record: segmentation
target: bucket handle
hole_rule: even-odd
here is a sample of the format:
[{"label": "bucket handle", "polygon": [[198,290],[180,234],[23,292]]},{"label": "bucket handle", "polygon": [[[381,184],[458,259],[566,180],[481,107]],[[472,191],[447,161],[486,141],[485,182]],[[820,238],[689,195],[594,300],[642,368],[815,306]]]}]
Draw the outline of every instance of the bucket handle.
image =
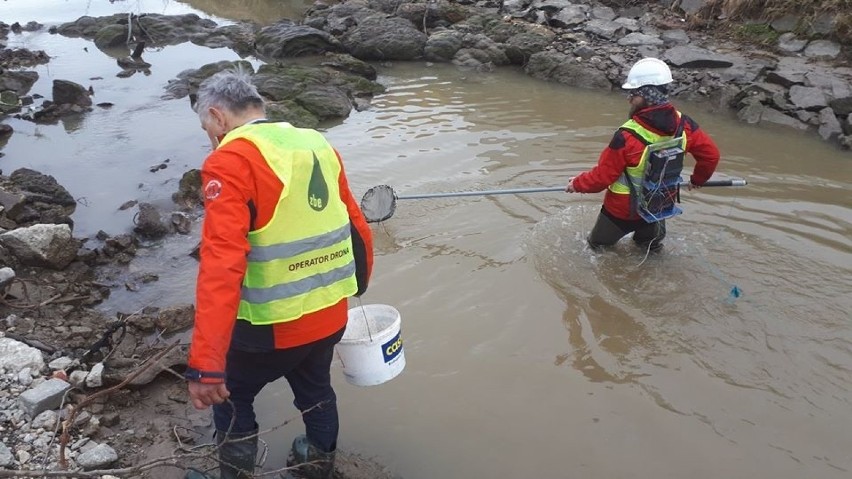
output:
[{"label": "bucket handle", "polygon": [[357,299],[362,312],[363,317],[365,322],[366,330],[367,328],[369,338],[371,343],[372,343],[373,339],[372,337],[372,333],[369,326],[369,320],[368,322],[366,311],[364,307],[360,297],[357,298]]}]

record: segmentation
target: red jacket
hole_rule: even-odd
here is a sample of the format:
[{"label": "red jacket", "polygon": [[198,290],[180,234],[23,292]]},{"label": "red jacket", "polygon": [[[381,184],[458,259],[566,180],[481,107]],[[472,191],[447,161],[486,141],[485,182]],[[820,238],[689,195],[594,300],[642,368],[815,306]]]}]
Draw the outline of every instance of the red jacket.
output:
[{"label": "red jacket", "polygon": [[[215,150],[205,161],[201,171],[205,197],[205,215],[203,223],[199,270],[197,282],[195,326],[189,356],[189,368],[207,374],[201,378],[201,382],[221,382],[224,375],[226,354],[233,340],[235,348],[254,350],[282,349],[306,344],[326,337],[341,329],[347,322],[348,301],[344,299],[329,308],[305,315],[293,321],[264,326],[255,326],[245,321],[236,321],[243,277],[247,266],[247,255],[250,249],[247,237],[249,231],[263,227],[270,221],[284,186],[252,143],[244,139],[237,139]],[[352,239],[360,290],[365,287],[371,273],[373,260],[371,232],[349,187],[345,174],[342,169],[338,179],[341,199],[346,205],[352,225]]]},{"label": "red jacket", "polygon": [[[575,191],[582,193],[596,193],[604,190],[618,179],[626,168],[638,165],[646,145],[630,132],[620,129],[615,132],[610,144],[601,153],[597,166],[590,170],[575,177],[572,183]],[[699,128],[698,124],[686,115],[682,115],[685,122],[684,131],[687,137],[687,152],[691,154],[697,162],[690,179],[693,184],[700,186],[709,179],[715,170],[720,157],[719,151],[712,138]],[[663,136],[670,136],[675,133],[678,125],[678,117],[675,108],[670,104],[644,108],[635,113],[632,118],[650,131]],[[607,190],[602,207],[615,217],[627,220],[636,219],[631,210],[630,195],[616,194]]]}]

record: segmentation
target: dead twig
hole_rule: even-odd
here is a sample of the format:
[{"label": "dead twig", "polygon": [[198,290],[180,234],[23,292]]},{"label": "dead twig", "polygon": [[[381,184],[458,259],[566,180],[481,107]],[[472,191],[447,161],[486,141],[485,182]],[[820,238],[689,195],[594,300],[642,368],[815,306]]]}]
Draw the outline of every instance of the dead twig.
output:
[{"label": "dead twig", "polygon": [[54,304],[58,304],[72,302],[80,300],[89,299],[93,298],[89,295],[78,295],[76,296],[72,296],[55,300],[50,303]]},{"label": "dead twig", "polygon": [[110,347],[109,351],[102,360],[103,363],[111,356],[118,346],[112,344],[112,335],[119,329],[123,330],[117,343],[119,343],[123,340],[126,333],[126,326],[131,318],[141,313],[147,306],[147,305],[120,319],[106,330],[100,339],[94,344],[89,349],[83,356],[83,359],[95,353],[104,347]]},{"label": "dead twig", "polygon": [[140,41],[136,46],[131,55],[131,58],[136,59],[140,59],[145,47],[145,43],[144,41]]},{"label": "dead twig", "polygon": [[37,309],[52,304],[58,304],[87,299],[91,299],[91,295],[80,295],[63,297],[64,293],[57,293],[47,299],[36,304],[32,302],[26,283],[26,280],[19,278],[15,278],[14,281],[20,284],[26,304],[18,304],[12,303],[6,300],[6,294],[0,300],[0,304],[2,304],[15,309],[30,310]]},{"label": "dead twig", "polygon": [[[55,441],[57,437],[61,424],[60,420],[56,422],[50,441],[46,449],[47,453],[45,453],[42,463],[42,470],[47,470],[47,463],[50,456],[49,452],[52,448]],[[67,398],[70,393],[77,388],[72,387],[65,391],[62,397],[59,408],[60,412],[64,409]]]},{"label": "dead twig", "polygon": [[[79,412],[95,400],[108,395],[122,388],[155,364],[172,350],[181,344],[175,343],[150,358],[140,367],[118,384],[90,395],[85,398],[71,410],[67,419],[62,422],[62,433],[60,437],[59,465],[64,470],[14,470],[0,469],[0,478],[88,478],[109,475],[121,477],[135,476],[158,467],[172,467],[184,470],[191,460],[214,459],[214,455],[223,444],[244,441],[256,438],[263,443],[264,449],[262,465],[268,453],[268,447],[260,436],[277,430],[293,422],[298,416],[291,418],[280,424],[252,435],[235,438],[228,438],[219,445],[211,443],[198,445],[190,448],[183,444],[177,432],[178,426],[173,429],[178,445],[177,450],[181,452],[139,464],[122,468],[83,471],[79,470],[67,471],[67,460],[65,452],[70,436],[69,432]],[[272,471],[256,473],[251,477],[260,477],[271,476],[294,468],[286,467]],[[300,413],[305,414],[325,404],[323,401]],[[230,466],[237,469],[234,465],[218,461],[222,465]],[[233,428],[234,416],[228,429]],[[306,464],[319,464],[315,461]],[[162,368],[173,373],[169,368]],[[243,471],[249,473],[254,471]]]},{"label": "dead twig", "polygon": [[166,367],[168,368],[163,368],[163,372],[166,372],[174,376],[178,379],[184,382],[185,378],[185,377],[172,369],[171,367]]},{"label": "dead twig", "polygon": [[28,310],[36,310],[49,304],[53,303],[54,301],[62,296],[61,294],[57,294],[39,304],[35,304],[19,305],[10,303],[0,298],[0,302],[7,306],[15,309]]},{"label": "dead twig", "polygon": [[57,471],[27,470],[10,470],[0,469],[0,478],[11,477],[32,477],[36,478],[47,477],[61,477],[68,478],[91,477],[97,477],[108,475],[123,477],[127,477],[147,471],[156,467],[167,466],[178,468],[182,468],[185,461],[189,459],[203,458],[210,456],[207,454],[198,454],[184,453],[156,459],[145,463],[134,466],[129,466],[124,468],[84,471]]},{"label": "dead twig", "polygon": [[139,368],[126,377],[123,381],[116,385],[89,395],[85,398],[73,408],[67,419],[63,422],[62,433],[60,440],[59,462],[62,469],[67,469],[67,460],[65,452],[70,436],[70,430],[79,411],[95,400],[101,397],[106,396],[122,388],[155,364],[180,344],[176,343],[151,357]]},{"label": "dead twig", "polygon": [[[184,445],[178,436],[176,427],[173,431],[182,452],[155,459],[139,464],[122,468],[84,471],[15,470],[0,469],[0,478],[83,478],[98,477],[108,475],[120,477],[136,476],[142,473],[158,467],[172,467],[180,469],[185,469],[190,460],[213,459],[220,463],[238,469],[234,465],[219,461],[214,457],[221,445],[210,443],[199,445],[189,448]],[[111,392],[126,384],[157,361],[152,358],[150,362],[129,376],[120,384],[89,396],[74,408],[66,421],[63,421],[63,437],[67,434],[67,425],[71,423],[80,407],[95,399]],[[237,442],[250,439],[276,430],[294,421],[296,416],[278,425],[250,436],[231,439],[224,442]],[[294,467],[284,467],[273,471],[261,472],[255,472],[251,477],[263,477],[275,475],[285,471],[294,469]],[[265,448],[260,465],[264,464],[268,451],[268,447],[262,439],[258,438],[258,442],[263,442]],[[60,466],[65,467],[62,463],[64,451],[62,442],[60,447]],[[319,403],[301,413],[303,414],[323,405],[325,403]],[[316,464],[319,462],[315,461],[304,464]]]}]

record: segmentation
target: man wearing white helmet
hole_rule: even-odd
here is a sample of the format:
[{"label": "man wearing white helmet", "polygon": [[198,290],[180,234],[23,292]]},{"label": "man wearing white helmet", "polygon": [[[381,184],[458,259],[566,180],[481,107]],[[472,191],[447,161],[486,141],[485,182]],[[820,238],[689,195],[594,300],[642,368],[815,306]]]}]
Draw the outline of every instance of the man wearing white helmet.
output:
[{"label": "man wearing white helmet", "polygon": [[[636,205],[642,201],[641,184],[655,151],[678,151],[681,166],[684,153],[690,153],[696,161],[690,180],[691,186],[700,187],[711,177],[719,161],[719,151],[712,138],[703,131],[694,120],[676,110],[668,98],[668,86],[673,81],[670,69],[665,62],[655,58],[643,58],[633,65],[622,88],[626,90],[630,107],[629,120],[617,130],[609,144],[600,155],[597,166],[571,179],[566,189],[567,192],[594,193],[607,189],[600,214],[588,238],[589,245],[595,250],[613,245],[632,231],[634,242],[642,248],[656,251],[660,249],[666,233],[665,218],[678,213],[679,209],[659,217],[650,217]],[[655,145],[667,145],[665,150],[654,150]],[[679,168],[674,176],[681,174]]]}]

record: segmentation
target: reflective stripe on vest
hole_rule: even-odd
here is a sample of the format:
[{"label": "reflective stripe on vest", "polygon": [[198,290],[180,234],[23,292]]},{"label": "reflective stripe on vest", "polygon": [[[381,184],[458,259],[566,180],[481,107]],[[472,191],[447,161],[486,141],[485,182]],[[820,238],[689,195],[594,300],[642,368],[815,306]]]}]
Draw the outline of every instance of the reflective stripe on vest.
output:
[{"label": "reflective stripe on vest", "polygon": [[219,147],[239,138],[252,142],[284,185],[276,208],[270,221],[262,228],[248,232],[248,239],[251,249],[247,257],[248,263],[243,282],[238,317],[257,325],[286,322],[333,305],[357,292],[357,286],[348,212],[340,196],[338,180],[341,168],[337,155],[322,135],[314,130],[296,128],[286,123],[261,123],[241,126],[226,135]]},{"label": "reflective stripe on vest", "polygon": [[[620,127],[620,128],[631,132],[642,138],[645,142],[646,146],[641,155],[640,160],[636,166],[626,168],[615,182],[608,187],[609,191],[618,194],[623,194],[627,195],[631,194],[631,182],[634,191],[638,192],[642,190],[642,186],[646,167],[651,145],[672,139],[672,136],[664,136],[658,135],[645,128],[640,124],[631,118]],[[682,134],[682,141],[678,142],[685,152],[686,148],[686,134]],[[680,112],[676,113],[679,120],[681,116]]]}]

